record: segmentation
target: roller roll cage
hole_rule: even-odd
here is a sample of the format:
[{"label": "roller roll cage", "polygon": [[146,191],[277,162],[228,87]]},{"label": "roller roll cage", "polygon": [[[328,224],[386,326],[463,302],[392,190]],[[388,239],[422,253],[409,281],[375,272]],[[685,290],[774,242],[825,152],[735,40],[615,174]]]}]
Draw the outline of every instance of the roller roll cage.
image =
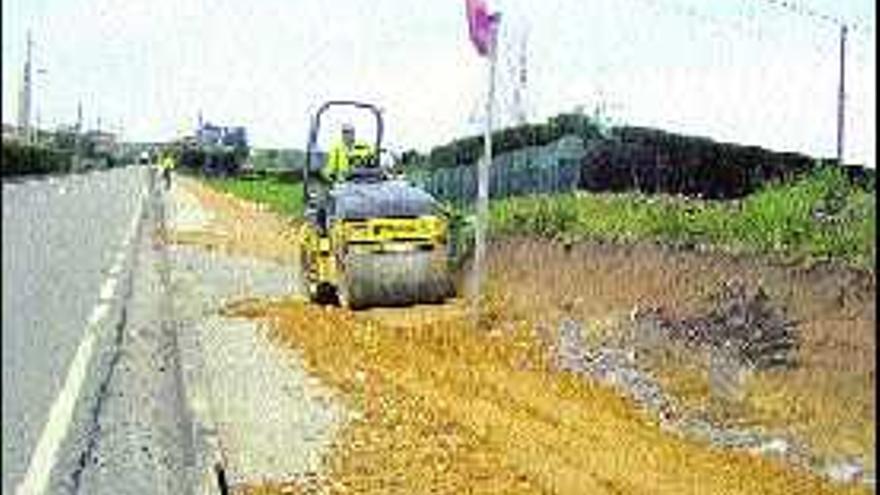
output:
[{"label": "roller roll cage", "polygon": [[378,168],[384,127],[381,111],[377,106],[368,103],[352,100],[332,100],[326,102],[320,107],[312,118],[310,128],[306,150],[306,162],[303,171],[303,176],[304,198],[308,201],[310,197],[309,194],[309,185],[312,174],[313,155],[315,154],[317,146],[317,140],[319,133],[322,115],[332,107],[353,107],[359,109],[370,111],[374,116],[376,120],[376,131],[374,153],[369,158],[371,166]]}]

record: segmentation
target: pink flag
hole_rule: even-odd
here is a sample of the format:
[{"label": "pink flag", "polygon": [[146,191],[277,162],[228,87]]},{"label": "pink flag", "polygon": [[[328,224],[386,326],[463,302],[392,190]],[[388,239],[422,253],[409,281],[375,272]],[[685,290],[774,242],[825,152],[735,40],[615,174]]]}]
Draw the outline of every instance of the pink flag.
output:
[{"label": "pink flag", "polygon": [[489,54],[490,50],[494,49],[499,14],[490,14],[484,0],[465,0],[466,4],[466,10],[468,21],[470,38],[479,54],[484,57]]}]

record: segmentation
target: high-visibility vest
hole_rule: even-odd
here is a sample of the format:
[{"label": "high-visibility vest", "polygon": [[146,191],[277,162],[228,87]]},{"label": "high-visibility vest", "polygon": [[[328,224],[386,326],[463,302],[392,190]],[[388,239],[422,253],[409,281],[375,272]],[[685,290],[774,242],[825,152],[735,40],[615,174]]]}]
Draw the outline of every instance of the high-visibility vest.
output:
[{"label": "high-visibility vest", "polygon": [[346,177],[353,167],[365,165],[373,153],[372,147],[364,142],[355,142],[352,148],[348,148],[341,140],[337,144],[332,147],[329,153],[327,161],[322,170],[322,176],[329,181],[341,181]]},{"label": "high-visibility vest", "polygon": [[170,156],[165,156],[160,162],[160,168],[164,170],[167,169],[172,170],[175,168],[175,164],[174,159]]}]

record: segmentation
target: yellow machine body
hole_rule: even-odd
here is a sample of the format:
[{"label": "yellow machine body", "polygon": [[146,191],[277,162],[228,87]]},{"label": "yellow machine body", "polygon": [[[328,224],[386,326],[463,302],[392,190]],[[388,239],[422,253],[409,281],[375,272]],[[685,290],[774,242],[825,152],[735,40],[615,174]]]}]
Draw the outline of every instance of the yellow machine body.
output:
[{"label": "yellow machine body", "polygon": [[[410,286],[397,291],[416,292],[420,294],[391,294],[391,298],[370,294],[366,297],[376,304],[402,299],[412,302],[421,302],[425,298],[433,301],[450,295],[451,289],[447,274],[447,219],[438,215],[426,215],[412,218],[376,218],[357,220],[333,220],[326,234],[322,236],[317,227],[308,222],[303,225],[301,235],[303,271],[311,298],[318,301],[336,296],[343,292],[346,284],[363,283],[361,279],[354,280],[344,277],[352,259],[373,260],[384,255],[388,261],[379,269],[369,275],[378,286],[378,279],[403,278],[412,278]],[[417,264],[419,269],[406,268],[414,257],[425,258]],[[359,306],[358,301],[345,301],[354,306]],[[419,287],[426,285],[441,284],[437,287]]]},{"label": "yellow machine body", "polygon": [[[332,100],[322,104],[312,118],[303,169],[303,195],[306,205],[304,223],[300,234],[302,275],[311,300],[318,302],[335,301],[351,308],[441,301],[453,295],[454,289],[448,272],[447,219],[434,198],[425,191],[393,176],[391,167],[384,167],[380,156],[387,156],[389,150],[382,148],[383,122],[381,109],[372,104],[351,100]],[[317,151],[322,117],[329,109],[338,107],[369,112],[376,118],[374,152],[357,167],[332,183],[326,183],[321,162]]]}]

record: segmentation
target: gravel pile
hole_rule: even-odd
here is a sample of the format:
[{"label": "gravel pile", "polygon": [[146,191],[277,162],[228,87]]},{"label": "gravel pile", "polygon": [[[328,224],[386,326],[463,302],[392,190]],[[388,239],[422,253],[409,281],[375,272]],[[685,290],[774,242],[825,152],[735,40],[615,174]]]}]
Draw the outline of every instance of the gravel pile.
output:
[{"label": "gravel pile", "polygon": [[633,399],[643,407],[666,418],[672,415],[673,405],[655,380],[637,368],[635,353],[631,350],[605,346],[589,349],[584,343],[581,332],[581,326],[573,320],[564,320],[559,327],[559,338],[556,348],[556,361],[557,369],[591,377],[605,383],[611,384]]},{"label": "gravel pile", "polygon": [[796,365],[797,336],[795,329],[795,322],[787,318],[783,310],[773,306],[765,292],[760,288],[751,291],[743,282],[733,281],[727,284],[715,299],[714,308],[707,314],[689,318],[677,318],[666,316],[662,310],[649,310],[638,313],[633,317],[642,334],[659,334],[672,340],[692,345],[731,350],[741,363],[753,369],[766,369],[783,366],[790,367]]},{"label": "gravel pile", "polygon": [[753,430],[726,427],[712,423],[696,414],[681,410],[673,398],[667,395],[658,382],[638,366],[637,353],[632,349],[603,345],[591,349],[584,343],[580,324],[573,320],[568,319],[562,321],[558,329],[558,339],[556,346],[555,362],[558,370],[572,372],[613,386],[632,399],[642,408],[658,416],[663,427],[687,436],[709,442],[716,447],[745,449],[761,455],[786,457],[800,463],[804,462],[805,454],[788,440],[769,436]]},{"label": "gravel pile", "polygon": [[[678,434],[708,442],[717,447],[745,450],[759,456],[781,458],[793,464],[806,467],[836,482],[860,482],[873,490],[875,482],[872,471],[868,472],[858,459],[848,459],[836,462],[823,461],[793,439],[784,438],[753,429],[733,428],[716,424],[702,416],[699,412],[682,410],[673,397],[666,394],[657,381],[639,366],[639,354],[632,349],[608,344],[591,347],[584,342],[581,325],[576,321],[567,318],[560,323],[555,344],[555,365],[557,370],[575,373],[615,387],[642,408],[658,416],[662,427]],[[750,299],[734,292],[739,299],[730,298],[727,305],[702,318],[717,325],[724,324],[730,325],[720,331],[739,332],[747,322],[754,322],[754,315],[764,315],[763,323],[770,319],[761,304],[766,304],[757,293]],[[734,326],[730,321],[739,315],[745,320]],[[717,344],[716,340],[705,337],[708,344]]]}]

